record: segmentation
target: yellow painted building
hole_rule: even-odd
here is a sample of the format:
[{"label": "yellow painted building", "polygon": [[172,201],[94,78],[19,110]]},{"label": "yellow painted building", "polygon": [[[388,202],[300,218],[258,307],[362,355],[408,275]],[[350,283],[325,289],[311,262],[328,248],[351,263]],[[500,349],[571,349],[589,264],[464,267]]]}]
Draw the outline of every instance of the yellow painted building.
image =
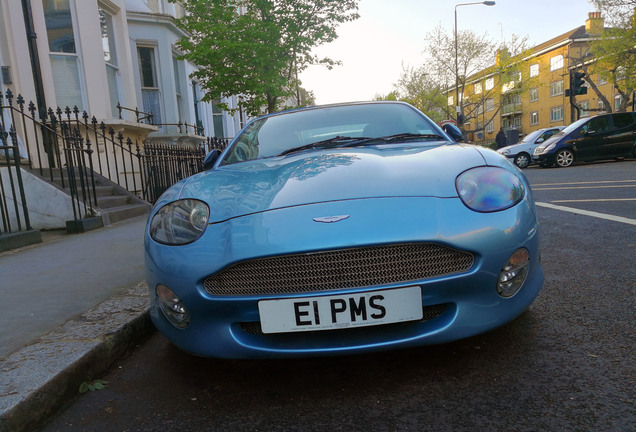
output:
[{"label": "yellow painted building", "polygon": [[[497,65],[482,71],[468,78],[460,96],[465,116],[464,128],[468,134],[468,140],[475,143],[488,145],[494,142],[497,133],[502,126],[508,135],[521,137],[537,129],[560,125],[567,125],[577,119],[577,113],[566,93],[570,86],[570,72],[578,69],[589,47],[589,41],[603,31],[604,21],[599,12],[591,12],[584,25],[556,37],[532,48],[519,59],[521,68],[514,78],[502,79],[497,71]],[[603,108],[603,102],[589,87],[586,95],[576,95],[574,100],[581,108],[580,117],[590,116],[590,109]],[[615,110],[620,103],[620,96],[613,86],[595,74],[587,78],[593,81]],[[449,111],[455,111],[455,87],[448,90]],[[500,53],[496,56],[498,64]],[[584,61],[590,61],[589,55]]]}]

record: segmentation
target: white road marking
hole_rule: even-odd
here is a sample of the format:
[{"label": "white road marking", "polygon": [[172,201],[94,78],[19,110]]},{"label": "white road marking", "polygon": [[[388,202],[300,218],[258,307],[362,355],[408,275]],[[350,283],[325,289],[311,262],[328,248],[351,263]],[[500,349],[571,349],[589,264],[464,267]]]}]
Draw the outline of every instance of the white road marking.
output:
[{"label": "white road marking", "polygon": [[536,184],[532,185],[533,187],[538,186],[549,186],[568,185],[572,185],[593,184],[616,183],[636,183],[636,180],[615,180],[611,181],[604,181],[582,182],[576,182],[556,183]]},{"label": "white road marking", "polygon": [[571,187],[573,186],[565,187],[556,187],[536,188],[532,187],[533,191],[556,190],[561,190],[584,189],[596,189],[619,188],[636,188],[636,184],[632,185],[618,185],[596,186],[581,186]]},{"label": "white road marking", "polygon": [[633,219],[617,216],[596,212],[584,210],[568,207],[555,205],[547,203],[540,202],[536,202],[536,205],[541,207],[553,209],[572,213],[582,215],[599,218],[600,219],[608,220],[632,225],[636,225],[636,219]]},{"label": "white road marking", "polygon": [[615,202],[632,201],[636,201],[636,198],[620,198],[616,199],[593,199],[571,200],[554,200],[550,202],[552,203],[556,203],[577,202]]}]

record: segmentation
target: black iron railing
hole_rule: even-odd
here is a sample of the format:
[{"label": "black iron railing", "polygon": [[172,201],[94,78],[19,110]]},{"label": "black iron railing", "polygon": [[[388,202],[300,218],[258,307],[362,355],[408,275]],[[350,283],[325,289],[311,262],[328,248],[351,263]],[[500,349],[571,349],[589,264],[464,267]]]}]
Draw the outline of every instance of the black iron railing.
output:
[{"label": "black iron railing", "polygon": [[[58,119],[51,109],[49,112],[39,111],[32,102],[25,108],[25,100],[19,95],[15,100],[10,90],[0,97],[0,109],[4,117],[8,117],[11,122],[9,133],[11,144],[5,139],[3,145],[5,154],[11,153],[14,157],[5,158],[10,166],[13,159],[17,173],[21,172],[17,168],[24,167],[56,183],[70,191],[75,220],[94,215],[96,202],[95,185],[92,169],[91,151],[91,142],[80,134],[76,126],[69,121],[62,121],[62,110],[58,109]],[[22,164],[19,154],[18,128],[28,156],[26,163]],[[3,119],[2,134],[7,135],[7,124]],[[10,220],[9,215],[3,214],[3,224]],[[28,222],[28,210],[24,209],[24,217]],[[22,193],[22,202],[26,207],[26,199]],[[67,115],[70,120],[71,110],[67,108]],[[23,229],[18,222],[18,231]],[[36,119],[36,111],[40,118]],[[13,151],[9,151],[9,147],[13,147]]]},{"label": "black iron railing", "polygon": [[[147,139],[143,143],[128,137],[76,107],[39,110],[32,101],[28,105],[22,96],[15,96],[8,90],[4,95],[0,94],[0,114],[4,114],[0,130],[1,142],[0,155],[2,162],[13,174],[7,187],[0,182],[0,212],[2,216],[3,230],[8,232],[15,224],[18,230],[30,229],[27,204],[24,195],[19,167],[26,168],[70,191],[75,220],[95,215],[97,203],[95,178],[98,174],[152,203],[169,187],[176,182],[201,170],[205,154],[214,149],[224,150],[229,140],[218,138],[206,138],[198,144],[189,146],[166,143],[156,144]],[[15,221],[16,217],[9,218],[8,208],[10,202],[19,203],[23,206],[15,223],[10,227],[10,221]],[[135,110],[130,110],[135,112],[137,122],[153,120],[152,115]],[[21,161],[17,142],[20,138],[27,153],[25,161]],[[195,126],[179,123],[187,129]],[[4,117],[11,119],[5,126]],[[126,108],[117,105],[120,112]],[[5,191],[11,190],[11,199]],[[18,215],[18,209],[11,212]],[[197,134],[202,129],[194,129]]]},{"label": "black iron railing", "polygon": [[19,231],[32,230],[22,176],[20,153],[17,136],[15,129],[11,126],[8,131],[2,115],[2,110],[0,104],[0,214],[1,218],[0,235]]},{"label": "black iron railing", "polygon": [[123,118],[123,111],[135,112],[136,123],[145,123],[149,124],[154,125],[154,114],[140,111],[138,108],[133,109],[122,106],[118,102],[117,107],[119,114],[119,119],[122,120]]},{"label": "black iron railing", "polygon": [[207,138],[202,144],[196,147],[186,146],[177,146],[166,143],[151,143],[147,141],[144,145],[143,154],[139,155],[142,172],[143,192],[141,197],[151,203],[156,202],[163,192],[173,184],[202,170],[204,158],[207,153],[214,149],[222,150],[227,146],[228,140],[217,138]]},{"label": "black iron railing", "polygon": [[175,123],[170,123],[152,124],[157,127],[168,126],[176,126],[180,134],[182,133],[189,134],[191,129],[193,133],[200,136],[204,136],[204,128],[199,126],[194,125],[183,122],[179,121],[181,122]]}]

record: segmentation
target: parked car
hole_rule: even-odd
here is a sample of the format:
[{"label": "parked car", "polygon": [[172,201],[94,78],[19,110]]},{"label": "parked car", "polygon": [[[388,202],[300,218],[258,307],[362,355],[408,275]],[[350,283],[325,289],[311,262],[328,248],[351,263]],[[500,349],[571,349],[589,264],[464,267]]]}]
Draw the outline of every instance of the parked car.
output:
[{"label": "parked car", "polygon": [[533,160],[543,167],[549,167],[555,164],[559,167],[568,167],[576,161],[590,161],[604,159],[636,156],[636,113],[627,112],[599,115],[589,118],[583,118],[573,123],[537,147],[533,155]]},{"label": "parked car", "polygon": [[566,126],[557,126],[555,127],[545,128],[534,131],[525,136],[521,141],[516,144],[510,145],[497,150],[497,151],[513,161],[519,168],[527,168],[532,162],[532,156],[537,146],[564,128]]},{"label": "parked car", "polygon": [[151,211],[145,235],[146,276],[151,300],[151,317],[157,328],[180,349],[197,355],[230,358],[263,358],[346,354],[444,343],[488,331],[515,318],[533,302],[544,282],[539,256],[539,230],[530,187],[523,174],[494,150],[454,142],[434,122],[410,105],[399,102],[367,102],[305,108],[261,117],[250,122],[223,152],[213,151],[205,158],[205,171],[177,183],[164,193]]}]

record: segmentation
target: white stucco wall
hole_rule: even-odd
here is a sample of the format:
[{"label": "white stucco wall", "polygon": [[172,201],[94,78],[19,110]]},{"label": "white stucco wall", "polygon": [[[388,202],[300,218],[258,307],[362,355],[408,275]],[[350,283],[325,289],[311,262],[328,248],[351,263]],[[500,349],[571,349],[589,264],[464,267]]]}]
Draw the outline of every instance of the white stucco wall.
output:
[{"label": "white stucco wall", "polygon": [[[66,227],[66,221],[74,219],[73,214],[70,196],[58,189],[26,171],[21,168],[21,172],[29,214],[31,225],[33,229],[57,229]],[[9,168],[5,167],[0,167],[0,173],[4,187],[4,192],[7,197],[7,205],[9,213],[9,219],[12,229],[17,229],[17,221],[15,213],[15,203],[10,189]],[[18,196],[18,204],[22,224],[24,224],[22,209],[22,205],[16,183],[16,192]],[[11,167],[11,173],[15,178],[15,168]]]}]

